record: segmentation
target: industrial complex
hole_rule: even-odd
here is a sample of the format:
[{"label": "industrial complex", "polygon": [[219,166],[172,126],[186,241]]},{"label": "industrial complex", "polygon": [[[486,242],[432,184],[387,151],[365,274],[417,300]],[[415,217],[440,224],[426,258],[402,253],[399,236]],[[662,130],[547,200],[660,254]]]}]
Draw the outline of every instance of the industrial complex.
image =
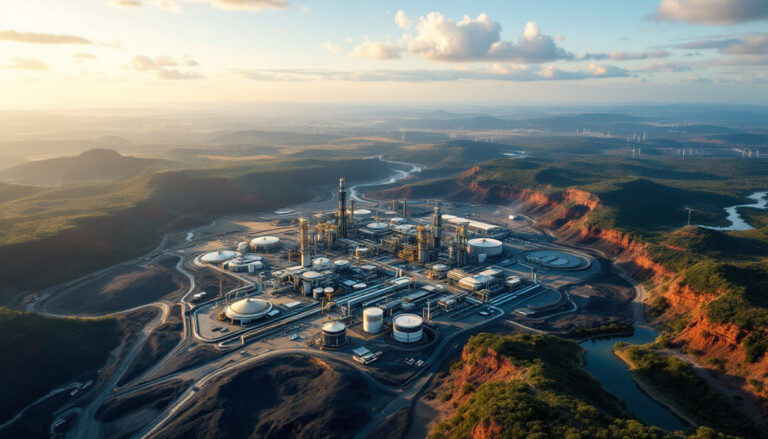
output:
[{"label": "industrial complex", "polygon": [[236,275],[248,285],[228,292],[210,291],[196,295],[191,312],[193,330],[199,339],[225,348],[252,344],[257,341],[279,337],[314,348],[346,354],[361,364],[369,364],[391,351],[428,348],[445,336],[483,324],[492,317],[515,311],[522,315],[564,311],[574,306],[567,295],[541,282],[541,273],[588,271],[591,265],[590,257],[543,242],[534,245],[523,239],[507,224],[481,220],[468,207],[438,201],[392,200],[391,204],[358,199],[350,198],[343,178],[339,180],[337,206],[316,211],[283,209],[264,219],[264,233],[241,237],[234,246],[198,254],[194,263]]}]

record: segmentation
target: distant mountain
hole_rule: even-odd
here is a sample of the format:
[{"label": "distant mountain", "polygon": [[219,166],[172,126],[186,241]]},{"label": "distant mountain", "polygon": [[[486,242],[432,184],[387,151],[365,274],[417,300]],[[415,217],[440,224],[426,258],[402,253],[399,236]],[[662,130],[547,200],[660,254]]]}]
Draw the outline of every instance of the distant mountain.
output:
[{"label": "distant mountain", "polygon": [[66,184],[91,181],[102,181],[113,180],[133,176],[151,168],[155,168],[169,162],[157,159],[145,159],[128,156],[124,156],[113,150],[107,149],[93,149],[72,157],[62,157],[25,163],[0,171],[0,180],[21,184],[44,186],[55,186],[61,184]]},{"label": "distant mountain", "polygon": [[4,154],[0,153],[0,170],[12,167],[27,162],[27,160],[21,157],[14,155],[8,154]]},{"label": "distant mountain", "polygon": [[253,130],[245,130],[243,131],[221,131],[212,133],[207,142],[218,145],[257,145],[292,144],[323,143],[340,137],[337,135],[318,133],[292,132]]}]

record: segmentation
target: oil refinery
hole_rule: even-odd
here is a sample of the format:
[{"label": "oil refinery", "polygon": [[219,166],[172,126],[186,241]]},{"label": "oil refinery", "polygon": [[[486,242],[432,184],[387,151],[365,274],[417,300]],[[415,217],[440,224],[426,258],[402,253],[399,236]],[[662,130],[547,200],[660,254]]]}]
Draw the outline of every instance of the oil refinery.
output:
[{"label": "oil refinery", "polygon": [[239,277],[246,285],[235,290],[204,295],[205,301],[196,301],[191,312],[193,329],[199,338],[224,348],[247,344],[281,334],[293,342],[300,342],[311,348],[350,353],[358,362],[371,363],[389,352],[409,347],[428,348],[443,336],[482,324],[492,315],[500,315],[517,310],[522,313],[560,312],[572,305],[564,293],[541,283],[539,274],[590,270],[590,257],[543,244],[533,247],[501,220],[498,224],[478,216],[473,208],[444,202],[401,199],[383,203],[350,197],[343,177],[338,185],[337,204],[333,209],[279,211],[274,219],[265,218],[260,234],[238,237],[232,248],[219,248],[199,255],[194,262]]}]

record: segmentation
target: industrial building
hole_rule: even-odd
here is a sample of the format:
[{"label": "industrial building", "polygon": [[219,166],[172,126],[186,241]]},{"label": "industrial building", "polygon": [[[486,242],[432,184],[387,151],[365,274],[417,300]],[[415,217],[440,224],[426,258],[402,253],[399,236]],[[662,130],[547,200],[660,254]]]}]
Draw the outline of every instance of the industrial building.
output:
[{"label": "industrial building", "polygon": [[247,298],[234,302],[226,307],[225,315],[233,324],[240,325],[246,325],[254,322],[266,316],[272,309],[272,304],[267,301],[255,298]]}]

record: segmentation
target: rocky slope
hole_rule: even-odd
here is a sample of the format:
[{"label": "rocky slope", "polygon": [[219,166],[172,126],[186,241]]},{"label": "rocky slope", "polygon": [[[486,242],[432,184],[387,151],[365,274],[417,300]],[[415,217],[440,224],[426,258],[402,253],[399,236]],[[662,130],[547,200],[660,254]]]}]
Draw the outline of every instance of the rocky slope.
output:
[{"label": "rocky slope", "polygon": [[652,287],[646,304],[665,303],[666,308],[656,315],[652,323],[661,326],[676,324],[671,342],[682,347],[688,347],[687,351],[700,353],[693,360],[705,367],[717,368],[729,375],[739,376],[738,383],[746,392],[758,397],[768,397],[768,355],[764,355],[755,363],[744,362],[745,351],[741,342],[750,332],[730,323],[716,323],[707,318],[706,307],[723,292],[717,291],[695,291],[682,283],[683,275],[656,261],[649,253],[647,244],[620,230],[595,226],[590,215],[603,206],[601,200],[594,194],[573,188],[561,191],[534,190],[494,184],[488,185],[482,183],[483,167],[476,166],[455,178],[441,180],[440,184],[421,184],[389,189],[372,195],[384,199],[406,196],[417,197],[443,197],[479,203],[510,204],[518,211],[530,216],[561,239],[572,244],[586,245],[606,254],[636,279],[645,281]]}]

